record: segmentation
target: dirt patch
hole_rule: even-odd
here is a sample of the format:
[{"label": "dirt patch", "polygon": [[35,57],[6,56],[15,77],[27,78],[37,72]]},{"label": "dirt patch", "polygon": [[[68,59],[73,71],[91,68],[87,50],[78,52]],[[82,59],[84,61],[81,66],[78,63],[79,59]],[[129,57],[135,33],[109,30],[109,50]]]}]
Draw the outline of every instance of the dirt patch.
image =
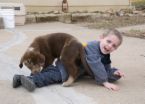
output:
[{"label": "dirt patch", "polygon": [[[112,16],[108,17],[98,18],[93,22],[78,22],[77,24],[81,25],[82,26],[90,28],[100,29],[115,28],[130,26],[137,25],[145,24],[145,17],[143,16],[127,16],[113,17],[115,16],[111,17]],[[137,30],[129,30],[122,33],[126,36],[133,37],[141,38],[145,39],[145,30],[141,30],[135,29]]]},{"label": "dirt patch", "polygon": [[[145,24],[145,10],[126,9],[122,9],[117,11],[110,9],[109,10],[102,12],[103,11],[85,12],[80,12],[78,11],[70,13],[63,14],[58,12],[42,13],[27,13],[26,22],[26,23],[43,22],[58,21],[66,23],[78,24],[82,26],[84,26],[90,28],[100,29],[117,28],[129,26]],[[130,31],[123,33],[127,36],[131,36],[135,37],[144,38],[144,31],[139,31],[139,32],[135,30],[135,33],[133,33],[134,31],[133,32],[129,30]]]},{"label": "dirt patch", "polygon": [[123,32],[123,35],[131,37],[142,38],[140,39],[145,39],[145,30],[132,30],[134,29],[127,31],[128,32]]},{"label": "dirt patch", "polygon": [[97,20],[93,23],[89,23],[88,26],[90,28],[98,28],[96,29],[102,28],[106,29],[107,28],[116,28],[121,27],[134,25],[141,24],[145,23],[145,18],[143,16],[139,16],[131,17],[126,16],[122,17],[109,17],[107,18],[103,17],[105,18],[101,18],[95,19]]}]

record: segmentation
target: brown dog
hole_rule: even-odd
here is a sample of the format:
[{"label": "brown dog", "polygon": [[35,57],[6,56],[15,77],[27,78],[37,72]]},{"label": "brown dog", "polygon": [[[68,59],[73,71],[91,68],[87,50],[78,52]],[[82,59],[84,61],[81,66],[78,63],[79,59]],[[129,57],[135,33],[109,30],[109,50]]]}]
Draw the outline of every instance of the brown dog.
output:
[{"label": "brown dog", "polygon": [[67,81],[63,82],[63,86],[68,86],[72,84],[76,78],[77,78],[78,74],[77,64],[80,62],[84,62],[85,61],[83,53],[83,47],[81,43],[74,37],[71,35],[64,33],[53,33],[44,36],[40,36],[35,39],[31,44],[21,59],[21,60],[19,65],[21,69],[23,67],[23,63],[30,69],[33,74],[39,72],[43,69],[52,64],[55,58],[59,58],[61,60],[65,67],[69,75],[69,77]]}]

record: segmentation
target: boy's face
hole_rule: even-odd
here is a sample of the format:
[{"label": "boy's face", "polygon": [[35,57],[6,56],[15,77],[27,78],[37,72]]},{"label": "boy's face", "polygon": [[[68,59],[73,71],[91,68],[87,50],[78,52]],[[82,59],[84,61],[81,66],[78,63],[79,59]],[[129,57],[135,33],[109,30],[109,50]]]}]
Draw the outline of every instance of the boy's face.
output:
[{"label": "boy's face", "polygon": [[104,54],[108,54],[112,52],[118,48],[120,44],[120,41],[118,37],[112,34],[109,34],[109,35],[105,37],[101,37],[100,42],[100,48],[102,53]]}]

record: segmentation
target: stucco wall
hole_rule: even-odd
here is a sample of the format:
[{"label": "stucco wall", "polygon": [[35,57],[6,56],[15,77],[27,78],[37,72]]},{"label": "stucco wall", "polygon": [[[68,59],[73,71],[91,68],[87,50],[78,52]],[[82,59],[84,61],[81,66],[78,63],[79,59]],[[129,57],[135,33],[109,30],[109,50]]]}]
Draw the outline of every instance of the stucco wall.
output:
[{"label": "stucco wall", "polygon": [[[70,13],[72,11],[86,11],[84,10],[91,11],[104,10],[112,8],[113,9],[127,8],[129,5],[129,0],[68,0],[69,8]],[[0,2],[23,2],[26,7],[27,12],[28,11],[33,11],[33,12],[37,11],[41,11],[39,12],[44,11],[42,12],[54,10],[61,11],[61,6],[62,0],[0,0]]]},{"label": "stucco wall", "polygon": [[[91,5],[129,5],[129,0],[68,0],[69,5],[72,6],[81,6],[88,5],[86,6]],[[34,5],[32,6],[36,5],[34,6],[38,5],[40,6],[44,5],[47,6],[45,5],[50,6],[57,6],[61,5],[62,0],[0,0],[0,2],[22,2],[26,5]]]}]

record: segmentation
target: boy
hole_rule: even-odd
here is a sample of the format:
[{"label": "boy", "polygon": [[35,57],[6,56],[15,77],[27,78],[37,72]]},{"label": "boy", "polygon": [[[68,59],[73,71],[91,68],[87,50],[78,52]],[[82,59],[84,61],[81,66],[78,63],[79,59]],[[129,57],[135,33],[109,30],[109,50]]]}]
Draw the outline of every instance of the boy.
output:
[{"label": "boy", "polygon": [[[124,73],[120,71],[121,70],[115,68],[111,68],[110,52],[111,53],[114,51],[121,45],[122,41],[122,37],[119,31],[115,29],[109,29],[108,31],[101,36],[99,41],[92,41],[87,43],[85,47],[86,61],[94,78],[96,80],[97,84],[103,85],[105,87],[111,90],[115,90],[115,91],[119,90],[119,87],[111,82],[117,81],[119,79],[124,76]],[[41,87],[56,83],[61,83],[65,81],[68,77],[68,75],[63,65],[59,59],[56,63],[56,67],[52,65],[47,67],[47,70],[43,71],[40,73],[30,76],[19,75],[15,75],[13,78],[13,88],[16,88],[20,86],[21,85],[27,89],[29,91],[34,91],[36,87]],[[80,75],[82,75],[85,73],[85,69],[84,71],[81,64],[80,67]]]},{"label": "boy", "polygon": [[119,90],[119,87],[117,85],[110,83],[116,81],[125,75],[124,74],[121,70],[115,68],[111,68],[111,66],[110,53],[111,53],[117,49],[121,44],[123,40],[121,35],[119,31],[115,29],[110,29],[107,31],[101,36],[100,37],[100,41],[95,41],[89,42],[85,48],[86,54],[86,60],[90,68],[95,79],[97,83],[98,84],[102,85],[107,88],[111,90]]}]

